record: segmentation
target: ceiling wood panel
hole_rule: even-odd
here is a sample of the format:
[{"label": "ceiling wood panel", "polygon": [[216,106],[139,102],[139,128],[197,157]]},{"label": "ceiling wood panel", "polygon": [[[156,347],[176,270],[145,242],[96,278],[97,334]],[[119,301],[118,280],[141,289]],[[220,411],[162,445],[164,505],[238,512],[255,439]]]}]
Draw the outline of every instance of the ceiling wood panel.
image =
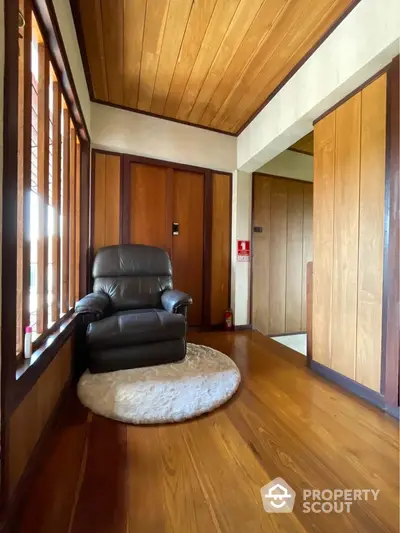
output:
[{"label": "ceiling wood panel", "polygon": [[182,43],[191,10],[192,4],[186,0],[170,0],[170,4],[168,14],[164,36],[151,105],[151,112],[162,115],[165,104],[175,69]]},{"label": "ceiling wood panel", "polygon": [[201,0],[193,3],[187,27],[185,33],[182,45],[175,68],[173,78],[170,87],[163,114],[170,117],[175,117],[179,107],[182,95],[189,77],[191,70],[199,52],[201,45],[216,4],[216,0]]},{"label": "ceiling wood panel", "polygon": [[296,151],[305,154],[310,155],[314,155],[314,133],[312,130],[311,132],[299,140],[289,148],[289,150]]},{"label": "ceiling wood panel", "polygon": [[147,4],[145,23],[144,29],[140,76],[139,93],[138,106],[141,110],[148,111],[150,110],[154,87],[159,61],[164,34],[169,5],[169,0],[158,0]]},{"label": "ceiling wood panel", "polygon": [[[137,108],[139,88],[143,39],[146,10],[146,0],[135,0],[134,2],[126,1],[124,5],[124,25],[123,29],[124,49],[124,65],[123,88],[124,92],[123,105],[130,107]],[[98,0],[93,0],[98,4]]]},{"label": "ceiling wood panel", "polygon": [[84,28],[91,27],[91,31],[85,33],[85,38],[86,54],[90,59],[99,55],[99,61],[89,61],[90,74],[93,92],[99,99],[108,101],[108,92],[104,53],[104,48],[101,9],[101,4],[96,0],[88,0],[80,5],[80,11],[81,23]]},{"label": "ceiling wood panel", "polygon": [[248,0],[70,0],[77,26],[81,45],[93,99],[129,108],[236,134],[330,29],[359,0]]},{"label": "ceiling wood panel", "polygon": [[111,103],[118,104],[123,102],[123,70],[124,66],[123,57],[123,31],[122,33],[124,15],[123,2],[112,0],[101,0],[101,6],[102,26],[103,34],[104,58],[108,91],[108,99]]},{"label": "ceiling wood panel", "polygon": [[[332,21],[337,19],[343,11],[343,7],[349,0],[340,0],[333,4],[331,0],[319,0],[317,4],[318,8],[313,11],[313,16],[309,15],[309,10],[303,11],[300,18],[287,34],[283,41],[275,50],[268,61],[268,69],[262,68],[256,77],[257,89],[250,91],[243,91],[243,97],[238,99],[237,113],[242,117],[235,121],[229,110],[222,127],[237,129],[241,126],[243,116],[251,116],[262,104],[265,99],[263,94],[270,94],[290,72],[295,64],[299,63],[319,38],[321,34],[326,32],[331,25]],[[295,29],[299,24],[304,28],[304,36]]]},{"label": "ceiling wood panel", "polygon": [[203,41],[182,96],[176,117],[182,120],[186,120],[189,114],[214,58],[228,30],[233,17],[239,4],[239,0],[218,0],[206,32]]}]

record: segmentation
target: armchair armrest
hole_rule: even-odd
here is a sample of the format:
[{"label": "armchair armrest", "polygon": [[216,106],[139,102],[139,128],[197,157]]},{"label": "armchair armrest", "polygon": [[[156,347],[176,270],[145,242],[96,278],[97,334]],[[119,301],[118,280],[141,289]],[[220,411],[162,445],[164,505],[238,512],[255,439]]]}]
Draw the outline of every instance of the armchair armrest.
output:
[{"label": "armchair armrest", "polygon": [[162,304],[165,310],[169,312],[175,313],[179,312],[179,308],[189,306],[192,302],[192,298],[187,294],[183,292],[176,290],[166,290],[161,297]]},{"label": "armchair armrest", "polygon": [[93,314],[96,320],[103,318],[106,310],[110,303],[110,300],[107,294],[99,292],[97,293],[91,293],[83,297],[80,301],[76,303],[75,312],[79,314]]}]

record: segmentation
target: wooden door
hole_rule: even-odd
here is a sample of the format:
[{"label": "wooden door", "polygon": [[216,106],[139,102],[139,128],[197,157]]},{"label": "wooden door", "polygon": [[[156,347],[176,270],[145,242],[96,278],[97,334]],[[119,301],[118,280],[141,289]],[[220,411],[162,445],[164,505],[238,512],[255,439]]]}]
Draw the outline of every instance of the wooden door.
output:
[{"label": "wooden door", "polygon": [[169,181],[169,174],[170,170],[166,167],[132,163],[130,173],[130,243],[143,244],[155,246],[163,248],[171,254],[171,225],[170,220],[172,207],[168,201],[169,195],[169,189],[172,185]]},{"label": "wooden door", "polygon": [[190,326],[198,326],[202,324],[203,308],[203,244],[204,232],[203,228],[204,216],[204,174],[174,170],[173,179],[173,223],[179,224],[178,235],[173,235],[172,250],[173,273],[174,287],[191,295],[193,302],[189,309],[188,322]]},{"label": "wooden door", "polygon": [[253,293],[252,318],[253,327],[266,335],[274,335],[286,333],[298,333],[306,330],[306,265],[312,258],[312,206],[313,184],[285,178],[281,178],[255,173],[253,177],[254,183],[253,210],[253,278],[252,289]]}]

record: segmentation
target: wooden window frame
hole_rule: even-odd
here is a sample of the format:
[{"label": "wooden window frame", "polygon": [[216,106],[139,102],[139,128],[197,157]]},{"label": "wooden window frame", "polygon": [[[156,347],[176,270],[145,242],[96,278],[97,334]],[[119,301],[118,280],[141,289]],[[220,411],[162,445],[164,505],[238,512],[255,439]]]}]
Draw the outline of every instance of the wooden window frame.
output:
[{"label": "wooden window frame", "polygon": [[[17,322],[17,255],[18,231],[21,236],[21,229],[17,228],[18,210],[18,192],[21,198],[21,187],[30,188],[31,133],[24,127],[23,142],[23,153],[20,157],[23,164],[21,175],[18,175],[18,144],[20,118],[18,118],[19,72],[19,46],[28,48],[27,39],[19,39],[18,20],[19,3],[14,0],[5,0],[5,69],[4,92],[4,159],[3,200],[4,204],[2,217],[3,227],[2,264],[2,328],[1,349],[2,353],[1,384],[2,403],[1,408],[2,429],[6,428],[10,416],[55,356],[60,347],[74,331],[77,319],[71,310],[35,341],[33,357],[29,360],[17,361],[15,345]],[[79,296],[87,291],[87,263],[89,239],[89,165],[90,139],[53,6],[52,0],[23,0],[30,12],[31,6],[48,51],[47,55],[50,61],[64,98],[70,112],[70,117],[79,138],[80,150],[80,185],[81,219],[76,221],[79,226],[79,239],[80,253],[79,270],[81,274],[79,284]],[[19,279],[23,278],[24,308],[25,319],[29,313],[29,304],[26,296],[29,292],[29,262],[24,261],[23,267],[19,269]],[[29,257],[29,216],[25,216],[23,223],[23,242],[24,256]],[[24,112],[31,112],[31,83],[24,79]],[[2,454],[7,452],[7,431],[2,431]],[[44,168],[50,156],[47,149],[41,164]],[[44,275],[48,267],[48,256],[45,252],[43,268]],[[47,299],[43,311],[43,321],[48,311]],[[43,232],[47,231],[47,220],[42,221]],[[3,494],[6,473],[2,468]],[[43,285],[47,285],[47,276],[43,275]],[[29,204],[29,195],[25,195],[25,202]],[[30,74],[31,68],[30,64],[25,69]],[[30,27],[28,16],[24,14],[26,21]],[[53,150],[53,162],[57,156]],[[53,186],[55,169],[53,164]],[[25,206],[24,214],[29,212]]]}]

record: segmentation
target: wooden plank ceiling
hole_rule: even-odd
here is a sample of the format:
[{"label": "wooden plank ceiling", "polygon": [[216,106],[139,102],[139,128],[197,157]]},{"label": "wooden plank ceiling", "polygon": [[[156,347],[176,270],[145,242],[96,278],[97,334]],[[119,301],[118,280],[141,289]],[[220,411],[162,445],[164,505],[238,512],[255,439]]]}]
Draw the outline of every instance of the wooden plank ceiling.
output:
[{"label": "wooden plank ceiling", "polygon": [[71,0],[81,44],[85,48],[82,55],[88,66],[92,99],[126,107],[235,134],[247,122],[263,103],[345,11],[356,2],[352,0]]},{"label": "wooden plank ceiling", "polygon": [[289,148],[290,150],[309,155],[313,155],[314,153],[314,133],[313,131],[308,134],[299,140]]}]

